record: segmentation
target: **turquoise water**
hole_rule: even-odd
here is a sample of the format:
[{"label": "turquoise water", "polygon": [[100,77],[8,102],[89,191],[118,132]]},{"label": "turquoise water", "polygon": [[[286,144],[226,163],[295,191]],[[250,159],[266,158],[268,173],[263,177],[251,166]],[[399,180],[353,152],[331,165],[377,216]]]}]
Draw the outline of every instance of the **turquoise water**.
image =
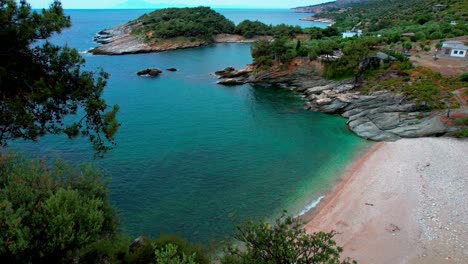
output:
[{"label": "turquoise water", "polygon": [[[227,44],[200,48],[161,53],[119,56],[100,56],[84,55],[89,69],[103,68],[112,75],[105,92],[105,98],[109,104],[119,104],[121,111],[118,117],[122,125],[116,140],[118,145],[104,159],[93,161],[92,150],[86,139],[70,140],[57,136],[44,137],[39,143],[15,142],[11,147],[33,155],[63,158],[73,163],[93,162],[105,169],[110,176],[111,199],[121,216],[123,230],[135,236],[142,235],[156,236],[163,232],[181,234],[195,241],[208,241],[226,237],[233,230],[233,225],[247,219],[271,218],[287,209],[293,214],[297,214],[306,206],[322,195],[334,182],[338,173],[357,152],[368,144],[348,131],[343,118],[303,110],[304,103],[299,95],[280,88],[245,85],[236,87],[224,87],[216,84],[217,78],[210,73],[227,66],[242,67],[251,61],[249,45]],[[68,11],[74,22],[74,26],[52,40],[57,44],[66,44],[84,51],[92,45],[91,37],[103,28],[127,21],[137,16],[139,11]],[[135,72],[146,67],[179,68],[178,72],[166,72],[154,79],[137,77]]]}]

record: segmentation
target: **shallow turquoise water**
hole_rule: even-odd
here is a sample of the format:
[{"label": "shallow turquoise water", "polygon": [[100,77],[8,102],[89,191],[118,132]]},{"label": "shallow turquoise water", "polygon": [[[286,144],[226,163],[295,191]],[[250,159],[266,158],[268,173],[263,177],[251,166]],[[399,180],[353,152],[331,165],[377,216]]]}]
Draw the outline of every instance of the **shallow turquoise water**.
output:
[{"label": "shallow turquoise water", "polygon": [[[90,70],[100,66],[112,75],[104,95],[109,104],[119,104],[121,111],[118,117],[122,125],[117,138],[117,147],[101,160],[93,161],[91,148],[85,139],[70,141],[63,137],[49,136],[36,143],[13,142],[12,147],[34,155],[64,158],[72,163],[93,162],[102,167],[111,175],[111,197],[121,217],[123,229],[133,235],[157,235],[162,232],[179,233],[195,241],[206,241],[223,238],[231,232],[234,224],[247,219],[270,218],[287,209],[295,215],[331,187],[338,173],[357,152],[368,144],[348,131],[343,118],[303,110],[304,103],[299,95],[280,88],[255,86],[222,87],[216,84],[216,78],[211,73],[227,66],[242,67],[251,61],[249,45],[227,44],[194,49],[160,53],[111,57],[85,55]],[[101,29],[131,19],[139,11],[105,11],[91,16],[84,11],[70,11],[75,26],[53,40],[60,44],[66,43],[83,51],[93,45],[90,38]],[[135,72],[146,67],[179,68],[178,72],[166,72],[154,79],[137,77]]]}]

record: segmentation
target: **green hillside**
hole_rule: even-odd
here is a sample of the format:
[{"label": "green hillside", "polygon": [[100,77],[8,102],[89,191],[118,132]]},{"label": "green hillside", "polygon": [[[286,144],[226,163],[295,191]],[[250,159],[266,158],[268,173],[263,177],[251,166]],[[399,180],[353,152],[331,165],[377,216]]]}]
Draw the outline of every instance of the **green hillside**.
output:
[{"label": "green hillside", "polygon": [[[461,0],[448,0],[444,1],[430,0],[376,0],[358,4],[351,4],[349,9],[345,11],[332,11],[319,14],[318,17],[325,17],[333,19],[337,22],[335,26],[342,31],[354,28],[364,30],[364,32],[378,32],[399,31],[400,33],[409,32],[419,32],[419,39],[435,39],[459,36],[468,34],[468,2]],[[446,6],[445,8],[437,9],[436,4],[441,4]],[[457,25],[450,25],[450,21],[455,21]]]}]

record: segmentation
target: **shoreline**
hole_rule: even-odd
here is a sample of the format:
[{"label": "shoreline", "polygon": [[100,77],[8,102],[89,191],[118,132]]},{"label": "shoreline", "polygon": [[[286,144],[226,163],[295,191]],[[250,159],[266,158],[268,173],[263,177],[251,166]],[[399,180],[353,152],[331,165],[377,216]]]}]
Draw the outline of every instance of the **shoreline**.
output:
[{"label": "shoreline", "polygon": [[462,263],[467,256],[466,249],[468,245],[468,233],[465,225],[468,220],[468,202],[464,201],[468,194],[468,161],[464,157],[468,156],[468,141],[448,138],[421,138],[417,139],[404,139],[394,142],[381,142],[374,145],[363,155],[355,160],[344,173],[342,177],[319,205],[301,217],[306,223],[305,227],[308,232],[327,231],[336,231],[335,241],[345,249],[341,257],[350,257],[361,263]]},{"label": "shoreline", "polygon": [[336,197],[340,192],[351,181],[354,174],[356,170],[360,168],[369,158],[370,156],[383,146],[384,142],[377,142],[372,145],[359,150],[343,169],[339,173],[339,175],[329,190],[327,190],[317,199],[318,203],[307,211],[304,213],[296,216],[306,223],[310,222],[321,210],[336,199]]}]

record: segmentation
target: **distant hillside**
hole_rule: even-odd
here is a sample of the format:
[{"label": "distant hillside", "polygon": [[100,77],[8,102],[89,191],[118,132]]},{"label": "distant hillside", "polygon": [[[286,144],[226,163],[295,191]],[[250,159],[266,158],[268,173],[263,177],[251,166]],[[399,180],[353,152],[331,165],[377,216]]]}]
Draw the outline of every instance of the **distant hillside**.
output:
[{"label": "distant hillside", "polygon": [[[468,22],[468,1],[464,0],[447,0],[443,1],[437,0],[372,0],[360,3],[355,3],[345,10],[330,10],[316,15],[316,17],[330,18],[337,22],[335,26],[341,30],[356,29],[361,29],[367,32],[377,32],[383,30],[397,30],[403,32],[424,33],[428,38],[431,34],[435,35],[429,39],[437,39],[438,32],[444,33],[453,32],[454,35],[464,35],[468,34],[466,26]],[[436,8],[436,4],[443,4],[444,8]],[[456,21],[456,26],[448,24],[452,21]]]},{"label": "distant hillside", "polygon": [[300,13],[312,13],[316,14],[328,11],[331,11],[347,7],[353,4],[370,1],[372,0],[338,0],[336,1],[332,1],[325,3],[320,4],[293,8],[292,10],[295,12]]},{"label": "distant hillside", "polygon": [[115,6],[115,8],[124,9],[152,9],[170,7],[175,7],[182,6],[184,5],[179,5],[171,4],[169,0],[165,2],[168,2],[166,3],[153,3],[143,0],[129,0],[127,1],[119,4]]}]

